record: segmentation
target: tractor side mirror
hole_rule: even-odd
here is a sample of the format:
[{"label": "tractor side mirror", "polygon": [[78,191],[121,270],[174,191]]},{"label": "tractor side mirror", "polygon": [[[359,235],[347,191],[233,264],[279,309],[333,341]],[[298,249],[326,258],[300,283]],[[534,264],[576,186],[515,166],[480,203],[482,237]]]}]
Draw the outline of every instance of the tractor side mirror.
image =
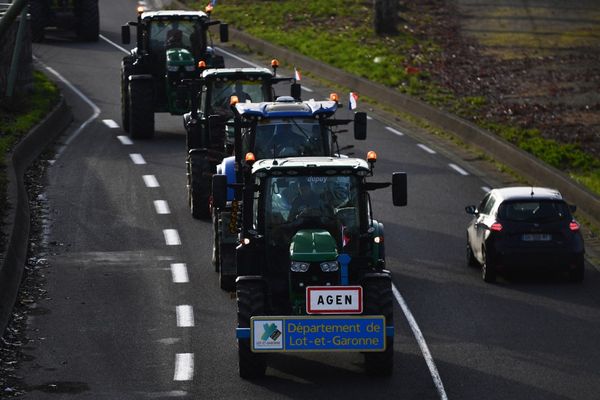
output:
[{"label": "tractor side mirror", "polygon": [[301,84],[299,83],[293,83],[291,86],[291,96],[297,101],[301,101]]},{"label": "tractor side mirror", "polygon": [[393,206],[407,206],[407,174],[403,172],[394,172],[392,175],[392,184]]},{"label": "tractor side mirror", "polygon": [[224,43],[229,41],[229,35],[228,24],[224,23],[221,23],[219,27],[220,40],[223,44]]},{"label": "tractor side mirror", "polygon": [[212,178],[212,190],[213,206],[217,208],[221,208],[225,207],[227,199],[227,176],[222,174],[215,174]]},{"label": "tractor side mirror", "polygon": [[367,117],[366,113],[362,112],[356,112],[354,119],[354,138],[357,140],[365,140],[367,135]]},{"label": "tractor side mirror", "polygon": [[130,27],[128,24],[121,26],[121,35],[122,43],[125,44],[130,44],[131,40],[130,36]]}]

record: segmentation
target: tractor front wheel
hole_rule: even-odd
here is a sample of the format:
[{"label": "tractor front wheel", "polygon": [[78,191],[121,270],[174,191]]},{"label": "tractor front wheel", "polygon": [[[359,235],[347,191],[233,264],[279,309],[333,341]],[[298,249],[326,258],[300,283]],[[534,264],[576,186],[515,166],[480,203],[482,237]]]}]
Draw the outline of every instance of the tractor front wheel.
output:
[{"label": "tractor front wheel", "polygon": [[[393,308],[394,300],[391,283],[391,279],[369,279],[363,284],[364,296],[364,315],[384,315],[386,326],[393,326]],[[390,376],[393,371],[393,358],[394,354],[393,345],[393,337],[386,337],[386,349],[382,352],[371,352],[365,353],[365,369],[368,375],[375,376]]]},{"label": "tractor front wheel", "polygon": [[80,0],[77,4],[77,9],[76,16],[77,20],[76,25],[76,33],[79,40],[90,42],[98,41],[99,37],[99,17],[98,0]]},{"label": "tractor front wheel", "polygon": [[[238,328],[250,328],[250,321],[252,316],[264,315],[266,302],[264,288],[260,282],[252,281],[241,281],[237,283]],[[238,339],[239,374],[242,379],[254,379],[262,377],[265,375],[267,365],[266,354],[253,353],[251,349],[250,338],[246,339]]]},{"label": "tractor front wheel", "polygon": [[129,132],[131,137],[135,139],[151,139],[154,134],[154,121],[153,98],[154,97],[152,80],[140,79],[135,79],[129,81]]},{"label": "tractor front wheel", "polygon": [[133,71],[133,60],[132,56],[126,56],[122,59],[121,66],[121,110],[122,128],[127,132],[129,132],[129,117],[130,119],[129,110],[129,77]]},{"label": "tractor front wheel", "polygon": [[197,219],[207,219],[211,217],[210,208],[210,192],[212,180],[211,178],[212,174],[209,163],[204,155],[192,153],[188,155],[188,200],[190,209],[193,217]]}]

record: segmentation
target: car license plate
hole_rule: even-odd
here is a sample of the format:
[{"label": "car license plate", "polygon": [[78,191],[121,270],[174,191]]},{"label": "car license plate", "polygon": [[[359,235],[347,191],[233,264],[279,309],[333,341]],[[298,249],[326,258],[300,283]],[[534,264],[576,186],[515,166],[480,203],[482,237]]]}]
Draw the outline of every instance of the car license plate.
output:
[{"label": "car license plate", "polygon": [[550,241],[553,237],[549,234],[523,234],[522,236],[522,240],[525,241]]}]

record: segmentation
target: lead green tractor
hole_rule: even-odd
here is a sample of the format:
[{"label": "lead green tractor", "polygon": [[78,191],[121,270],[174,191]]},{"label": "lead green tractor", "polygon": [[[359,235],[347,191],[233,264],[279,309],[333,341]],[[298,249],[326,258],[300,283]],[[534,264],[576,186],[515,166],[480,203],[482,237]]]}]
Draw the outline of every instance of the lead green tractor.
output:
[{"label": "lead green tractor", "polygon": [[199,11],[166,10],[158,11],[144,11],[139,9],[137,20],[122,26],[122,43],[129,44],[131,40],[130,25],[137,28],[137,45],[121,62],[121,108],[123,129],[128,132],[132,138],[152,138],[154,134],[154,113],[165,112],[175,115],[181,115],[190,110],[192,97],[196,93],[190,88],[180,84],[182,80],[194,80],[201,72],[200,65],[204,68],[224,68],[224,58],[215,54],[209,34],[209,27],[219,25],[221,42],[228,42],[228,26],[217,20],[210,20],[210,14]]},{"label": "lead green tractor", "polygon": [[[366,373],[373,375],[391,375],[393,368],[393,339],[394,335],[392,279],[391,272],[386,269],[383,224],[373,218],[369,191],[389,186],[390,182],[371,182],[366,179],[372,175],[376,155],[370,152],[369,161],[353,158],[313,157],[305,158],[269,159],[245,163],[243,184],[227,184],[226,175],[213,176],[213,194],[216,207],[225,205],[228,187],[242,192],[241,227],[236,251],[238,323],[237,334],[240,377],[247,379],[259,378],[265,374],[268,362],[268,354],[274,352],[347,351],[364,353]],[[405,173],[393,173],[392,180],[393,205],[400,206],[407,205],[407,181]]]}]

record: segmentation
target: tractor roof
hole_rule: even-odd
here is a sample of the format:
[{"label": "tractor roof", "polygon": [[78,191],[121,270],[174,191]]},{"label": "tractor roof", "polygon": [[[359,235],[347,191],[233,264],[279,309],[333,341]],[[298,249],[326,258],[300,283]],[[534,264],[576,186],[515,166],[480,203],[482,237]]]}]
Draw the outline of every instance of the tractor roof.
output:
[{"label": "tractor roof", "polygon": [[365,160],[356,158],[318,157],[291,157],[293,158],[267,159],[258,160],[254,163],[252,169],[253,174],[261,172],[272,175],[294,171],[289,175],[312,175],[327,174],[325,175],[350,174],[367,175],[370,170],[369,164]]},{"label": "tractor roof", "polygon": [[245,79],[246,77],[251,78],[269,78],[273,77],[273,73],[269,69],[265,68],[249,68],[215,68],[207,69],[202,72],[202,78],[206,79],[209,78]]},{"label": "tractor roof", "polygon": [[143,12],[141,16],[142,20],[158,19],[169,20],[194,19],[208,19],[208,15],[201,11],[172,10],[162,10],[158,11],[153,11]]},{"label": "tractor roof", "polygon": [[290,97],[285,96],[279,98],[274,102],[250,103],[237,103],[236,107],[240,115],[251,117],[253,116],[265,118],[296,117],[303,117],[308,118],[320,115],[330,116],[337,110],[337,103],[334,101],[317,101],[313,100],[298,102]]}]

